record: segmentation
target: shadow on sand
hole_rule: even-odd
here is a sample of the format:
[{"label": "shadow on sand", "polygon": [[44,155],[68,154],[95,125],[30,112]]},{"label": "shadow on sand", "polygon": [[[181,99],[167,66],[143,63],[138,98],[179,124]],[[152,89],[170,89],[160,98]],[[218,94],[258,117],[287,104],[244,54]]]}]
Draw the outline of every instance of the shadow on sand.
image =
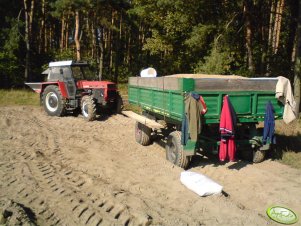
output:
[{"label": "shadow on sand", "polygon": [[234,170],[239,170],[249,165],[252,165],[253,163],[249,161],[246,161],[242,159],[238,158],[236,162],[230,162],[230,163],[227,161],[223,162],[219,161],[218,156],[212,154],[207,153],[203,154],[198,154],[194,156],[193,157],[188,169],[199,167],[204,168],[204,167],[209,165],[214,167],[218,167],[224,165],[229,169]]}]

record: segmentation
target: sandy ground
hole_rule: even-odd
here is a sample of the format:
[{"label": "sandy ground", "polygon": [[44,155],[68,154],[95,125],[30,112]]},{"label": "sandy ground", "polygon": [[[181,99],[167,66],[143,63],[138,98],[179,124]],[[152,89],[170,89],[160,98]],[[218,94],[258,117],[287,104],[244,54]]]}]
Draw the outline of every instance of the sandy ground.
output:
[{"label": "sandy ground", "polygon": [[204,174],[223,185],[225,194],[207,197],[200,197],[185,188],[179,180],[182,169],[174,166],[165,160],[164,149],[156,143],[146,147],[141,146],[134,141],[134,121],[121,115],[114,115],[91,122],[84,121],[82,117],[69,116],[60,118],[46,116],[40,107],[1,107],[0,112],[0,194],[0,220],[10,225],[21,223],[31,225],[171,225],[278,225],[267,217],[265,211],[270,206],[276,204],[291,208],[301,217],[301,171],[270,160],[256,165],[242,161],[220,165],[216,160],[199,157],[192,162],[190,170]]}]

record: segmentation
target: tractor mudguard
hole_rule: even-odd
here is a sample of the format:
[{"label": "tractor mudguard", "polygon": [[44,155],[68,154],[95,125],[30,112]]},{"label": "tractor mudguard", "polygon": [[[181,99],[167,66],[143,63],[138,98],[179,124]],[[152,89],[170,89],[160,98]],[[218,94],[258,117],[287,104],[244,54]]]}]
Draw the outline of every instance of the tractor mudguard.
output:
[{"label": "tractor mudguard", "polygon": [[57,81],[59,82],[46,82],[42,83],[42,87],[41,92],[42,94],[44,90],[48,85],[56,85],[58,86],[62,96],[65,98],[69,98],[67,90],[64,82],[63,82]]}]

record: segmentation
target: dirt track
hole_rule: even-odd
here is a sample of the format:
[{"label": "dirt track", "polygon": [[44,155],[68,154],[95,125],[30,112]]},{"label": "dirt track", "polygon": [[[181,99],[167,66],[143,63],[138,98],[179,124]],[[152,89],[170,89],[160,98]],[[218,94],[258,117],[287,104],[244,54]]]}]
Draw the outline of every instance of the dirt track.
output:
[{"label": "dirt track", "polygon": [[[301,213],[301,171],[293,169],[270,160],[255,165],[243,161],[221,165],[217,161],[199,157],[194,160],[190,170],[204,174],[221,184],[228,195],[221,195],[202,198],[186,189],[179,181],[181,169],[174,166],[165,160],[164,149],[156,143],[144,148],[134,141],[134,121],[121,115],[115,115],[92,122],[86,122],[80,117],[47,117],[41,108],[29,107],[3,107],[0,112],[0,210],[6,210],[4,215],[12,215],[7,223],[13,225],[18,221],[25,223],[31,222],[40,225],[199,225],[277,225],[265,215],[266,209],[274,203],[292,208],[300,217]],[[13,219],[14,214],[19,214],[17,219]]]}]

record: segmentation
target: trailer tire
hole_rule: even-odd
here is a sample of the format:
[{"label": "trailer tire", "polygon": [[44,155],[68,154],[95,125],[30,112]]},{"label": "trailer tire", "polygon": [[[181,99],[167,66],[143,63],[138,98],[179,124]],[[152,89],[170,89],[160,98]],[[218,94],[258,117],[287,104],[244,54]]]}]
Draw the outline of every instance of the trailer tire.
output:
[{"label": "trailer tire", "polygon": [[166,150],[166,159],[176,165],[182,168],[186,169],[188,166],[190,162],[191,158],[186,156],[181,143],[181,132],[177,131],[173,131],[175,132],[170,133],[167,139]]},{"label": "trailer tire", "polygon": [[44,109],[48,115],[53,116],[62,116],[65,114],[66,110],[65,104],[66,104],[65,100],[64,100],[58,87],[54,85],[48,85],[44,90],[42,96],[42,102]]},{"label": "trailer tire", "polygon": [[139,122],[136,122],[135,127],[135,136],[136,142],[144,146],[146,146],[150,144],[151,142],[151,135],[152,129]]},{"label": "trailer tire", "polygon": [[265,158],[265,155],[266,151],[264,150],[255,150],[253,153],[253,163],[258,163],[262,162]]},{"label": "trailer tire", "polygon": [[116,98],[116,102],[115,111],[116,114],[121,114],[122,110],[124,106],[122,97],[121,97],[119,93]]},{"label": "trailer tire", "polygon": [[87,121],[91,121],[95,120],[96,116],[96,106],[92,96],[90,96],[86,95],[82,97],[81,102],[81,108],[82,114],[85,120]]}]

